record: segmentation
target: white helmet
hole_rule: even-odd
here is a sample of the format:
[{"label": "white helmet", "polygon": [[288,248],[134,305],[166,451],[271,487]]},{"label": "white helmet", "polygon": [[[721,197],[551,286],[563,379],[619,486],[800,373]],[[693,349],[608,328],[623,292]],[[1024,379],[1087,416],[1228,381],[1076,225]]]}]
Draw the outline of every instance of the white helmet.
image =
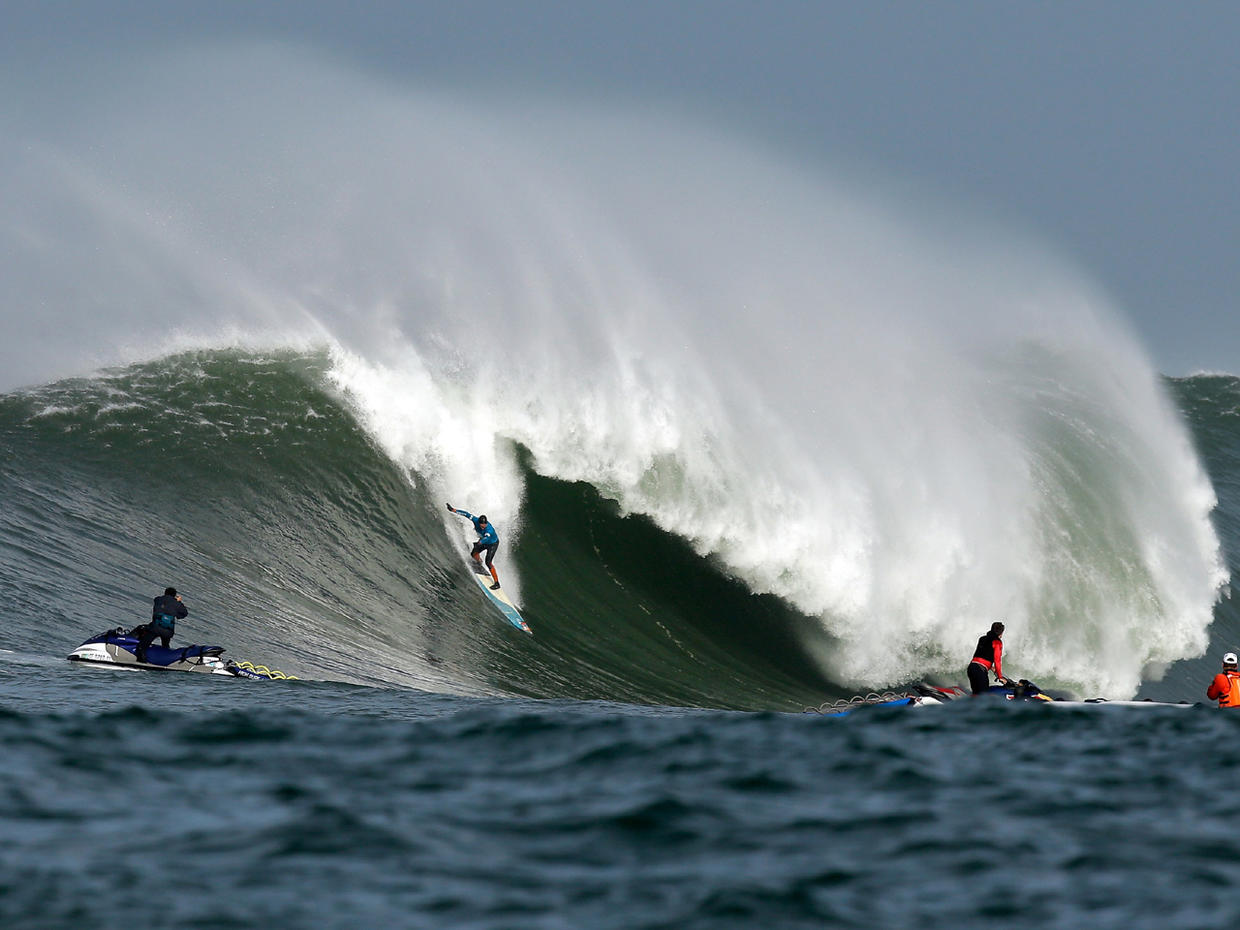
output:
[{"label": "white helmet", "polygon": [[1240,662],[1238,659],[1236,654],[1229,652],[1224,655],[1222,662],[1224,666],[1237,666]]}]

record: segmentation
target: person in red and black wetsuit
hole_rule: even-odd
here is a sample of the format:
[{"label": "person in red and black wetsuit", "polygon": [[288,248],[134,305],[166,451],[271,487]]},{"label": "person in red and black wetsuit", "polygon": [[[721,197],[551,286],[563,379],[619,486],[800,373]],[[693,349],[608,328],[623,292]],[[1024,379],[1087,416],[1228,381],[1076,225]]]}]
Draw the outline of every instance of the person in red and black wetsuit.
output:
[{"label": "person in red and black wetsuit", "polygon": [[1002,634],[1005,628],[1003,623],[996,621],[991,627],[988,633],[979,638],[974,655],[967,668],[967,673],[974,697],[989,691],[989,673],[993,671],[999,683],[1006,685],[1007,681],[1002,672]]},{"label": "person in red and black wetsuit", "polygon": [[1207,697],[1218,701],[1219,707],[1240,707],[1240,668],[1238,668],[1238,656],[1234,653],[1226,653],[1222,661],[1222,671],[1216,675],[1207,691]]}]

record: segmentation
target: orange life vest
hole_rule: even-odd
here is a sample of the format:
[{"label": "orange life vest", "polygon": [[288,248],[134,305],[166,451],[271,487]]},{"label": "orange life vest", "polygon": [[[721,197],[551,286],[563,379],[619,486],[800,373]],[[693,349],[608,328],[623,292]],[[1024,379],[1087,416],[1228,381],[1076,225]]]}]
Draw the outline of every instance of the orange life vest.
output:
[{"label": "orange life vest", "polygon": [[1229,688],[1218,697],[1218,704],[1220,708],[1235,708],[1240,707],[1240,671],[1234,670],[1228,670],[1222,673],[1226,677]]}]

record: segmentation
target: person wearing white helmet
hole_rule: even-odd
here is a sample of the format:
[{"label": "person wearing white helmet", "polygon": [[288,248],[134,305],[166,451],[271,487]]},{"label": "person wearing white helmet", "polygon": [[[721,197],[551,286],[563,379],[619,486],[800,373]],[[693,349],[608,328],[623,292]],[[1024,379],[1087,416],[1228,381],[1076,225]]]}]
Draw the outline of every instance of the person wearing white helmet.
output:
[{"label": "person wearing white helmet", "polygon": [[1206,692],[1209,699],[1217,699],[1219,708],[1228,707],[1235,708],[1240,706],[1240,660],[1235,653],[1229,652],[1223,656],[1222,665],[1222,671],[1216,675]]}]

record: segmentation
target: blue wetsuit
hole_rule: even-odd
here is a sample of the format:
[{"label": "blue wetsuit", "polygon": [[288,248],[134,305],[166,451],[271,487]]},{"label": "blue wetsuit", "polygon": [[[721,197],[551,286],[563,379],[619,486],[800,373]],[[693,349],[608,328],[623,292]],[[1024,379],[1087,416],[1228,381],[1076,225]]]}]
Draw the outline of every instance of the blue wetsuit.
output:
[{"label": "blue wetsuit", "polygon": [[481,535],[477,543],[484,546],[498,546],[499,539],[493,523],[488,522],[486,529],[484,530],[479,527],[479,519],[467,512],[462,510],[455,510],[456,513],[470,519],[473,523],[476,531]]},{"label": "blue wetsuit", "polygon": [[485,565],[490,572],[494,581],[491,589],[498,590],[500,586],[497,572],[493,565],[494,556],[499,544],[499,538],[493,524],[489,522],[483,528],[479,517],[474,516],[466,511],[455,509],[449,503],[448,508],[453,512],[466,517],[473,522],[475,529],[479,534],[479,538],[472,548],[470,556],[480,563],[479,555],[486,552]]}]

